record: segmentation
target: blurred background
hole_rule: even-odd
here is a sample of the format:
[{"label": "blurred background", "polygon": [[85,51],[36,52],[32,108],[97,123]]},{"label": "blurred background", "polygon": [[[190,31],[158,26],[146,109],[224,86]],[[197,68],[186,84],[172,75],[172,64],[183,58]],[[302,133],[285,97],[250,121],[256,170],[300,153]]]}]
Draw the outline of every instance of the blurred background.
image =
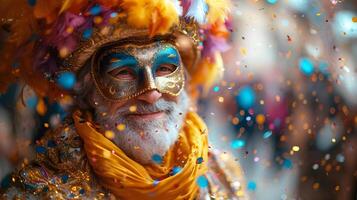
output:
[{"label": "blurred background", "polygon": [[[320,199],[357,200],[357,65],[357,0],[235,0],[233,9],[234,25],[231,40],[231,48],[224,54],[225,68],[223,79],[217,82],[199,103],[198,110],[208,125],[211,145],[223,152],[232,152],[243,168],[247,185],[247,190],[252,199],[274,200],[279,199]],[[4,185],[9,174],[14,168],[31,159],[33,155],[33,143],[50,128],[55,128],[67,116],[66,109],[70,103],[70,99],[54,103],[47,100],[37,98],[31,89],[19,83],[11,86],[7,93],[0,94],[0,179]]]}]

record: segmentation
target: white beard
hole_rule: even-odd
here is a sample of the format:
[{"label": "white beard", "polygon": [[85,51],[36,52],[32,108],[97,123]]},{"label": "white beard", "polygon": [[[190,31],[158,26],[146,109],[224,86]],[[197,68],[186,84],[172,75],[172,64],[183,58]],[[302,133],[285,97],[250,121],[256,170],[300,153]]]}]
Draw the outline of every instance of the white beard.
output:
[{"label": "white beard", "polygon": [[[153,155],[157,155],[164,156],[173,144],[177,141],[179,133],[183,123],[184,118],[188,110],[190,101],[186,91],[182,91],[178,98],[177,103],[173,101],[168,101],[162,98],[153,104],[149,104],[142,101],[136,101],[132,104],[121,107],[112,115],[108,114],[103,116],[102,113],[109,113],[108,108],[105,103],[99,102],[97,107],[95,109],[95,119],[104,129],[113,131],[115,134],[113,141],[125,154],[137,162],[143,164],[148,164],[153,162],[152,159]],[[136,113],[142,113],[164,111],[165,114],[163,118],[152,120],[144,120],[140,121],[131,119],[127,114],[131,113],[128,108],[132,105],[137,106]],[[125,124],[125,130],[121,131],[117,129],[118,124]]]}]

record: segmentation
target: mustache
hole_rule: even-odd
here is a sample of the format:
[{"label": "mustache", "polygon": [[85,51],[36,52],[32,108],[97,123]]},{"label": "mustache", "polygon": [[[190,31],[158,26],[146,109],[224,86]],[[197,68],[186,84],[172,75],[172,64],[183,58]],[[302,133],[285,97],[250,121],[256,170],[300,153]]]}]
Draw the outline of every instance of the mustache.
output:
[{"label": "mustache", "polygon": [[132,114],[143,114],[159,112],[165,112],[167,113],[173,111],[175,106],[177,106],[176,102],[172,101],[168,101],[162,98],[152,104],[142,101],[136,101],[132,103],[128,104],[125,105],[117,110],[116,113],[122,116],[126,116]]}]

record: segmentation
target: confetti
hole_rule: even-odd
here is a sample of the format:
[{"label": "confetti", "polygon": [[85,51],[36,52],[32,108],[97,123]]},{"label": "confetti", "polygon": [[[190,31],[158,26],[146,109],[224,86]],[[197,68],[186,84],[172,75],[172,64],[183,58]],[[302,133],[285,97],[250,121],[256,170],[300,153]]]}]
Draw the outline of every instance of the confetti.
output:
[{"label": "confetti", "polygon": [[129,111],[132,112],[136,112],[137,108],[137,106],[135,105],[133,105],[129,107]]},{"label": "confetti", "polygon": [[247,185],[247,189],[250,191],[255,191],[257,187],[257,184],[253,181],[249,181]]},{"label": "confetti", "polygon": [[319,165],[318,164],[314,164],[312,167],[313,170],[317,170],[319,167]]},{"label": "confetti", "polygon": [[154,154],[152,157],[152,161],[157,164],[162,164],[163,160],[162,156],[158,155],[159,154]]},{"label": "confetti", "polygon": [[123,131],[127,128],[126,127],[125,124],[118,124],[116,128],[118,129],[116,130]]},{"label": "confetti", "polygon": [[67,182],[69,178],[69,176],[68,175],[64,175],[61,177],[62,183],[67,183]]},{"label": "confetti", "polygon": [[31,109],[34,109],[36,106],[38,102],[38,100],[37,96],[33,96],[29,98],[26,100],[26,106]]},{"label": "confetti", "polygon": [[160,182],[159,180],[154,180],[153,182],[153,186],[157,186]]},{"label": "confetti", "polygon": [[37,1],[35,0],[28,0],[28,4],[31,6],[35,6]]},{"label": "confetti", "polygon": [[301,58],[299,61],[299,67],[301,72],[308,76],[312,75],[312,74],[314,71],[314,65],[312,61],[310,59],[306,58]]},{"label": "confetti", "polygon": [[254,105],[255,101],[255,93],[253,89],[249,86],[245,86],[240,89],[236,98],[237,101],[240,106],[245,109],[248,109]]},{"label": "confetti", "polygon": [[284,159],[283,163],[283,167],[287,169],[292,169],[293,167],[293,162],[289,159]]},{"label": "confetti", "polygon": [[118,15],[118,13],[116,12],[112,12],[110,15],[111,18],[116,18]]},{"label": "confetti", "polygon": [[181,167],[176,166],[172,169],[171,176],[173,176],[179,173],[182,169]]},{"label": "confetti", "polygon": [[246,54],[247,56],[247,49],[242,47],[240,49],[240,53],[245,56]]},{"label": "confetti", "polygon": [[340,163],[343,163],[345,161],[345,157],[341,154],[338,154],[336,157],[336,161]]},{"label": "confetti", "polygon": [[316,190],[320,188],[320,184],[318,183],[314,183],[312,187],[315,191]]},{"label": "confetti", "polygon": [[200,164],[204,161],[202,157],[199,157],[198,159],[197,157],[196,164]]},{"label": "confetti", "polygon": [[198,177],[196,181],[198,186],[201,188],[206,188],[208,185],[208,181],[206,177],[202,175]]},{"label": "confetti", "polygon": [[298,146],[293,146],[292,149],[293,151],[298,152],[300,149],[300,147]]},{"label": "confetti", "polygon": [[256,117],[256,121],[259,125],[263,125],[265,121],[265,116],[262,114],[258,114]]},{"label": "confetti", "polygon": [[239,149],[244,147],[245,145],[245,141],[244,140],[236,139],[237,140],[233,140],[231,144],[231,147],[234,149]]},{"label": "confetti", "polygon": [[89,11],[90,14],[92,15],[96,15],[100,14],[101,10],[102,10],[100,6],[98,5],[96,5],[92,7]]},{"label": "confetti", "polygon": [[73,88],[76,82],[76,78],[74,73],[70,72],[64,72],[60,74],[59,75],[57,79],[57,81],[58,85],[64,89],[66,89],[68,90]]},{"label": "confetti", "polygon": [[91,28],[87,28],[89,29],[85,29],[82,34],[83,39],[88,40],[90,37],[91,39],[91,37],[93,33],[93,29]]},{"label": "confetti", "polygon": [[278,0],[266,0],[267,3],[272,4],[276,4]]},{"label": "confetti", "polygon": [[37,153],[44,154],[46,152],[46,148],[42,146],[36,146],[35,150]]},{"label": "confetti", "polygon": [[114,139],[115,135],[113,131],[109,130],[105,131],[105,134],[104,134],[106,138],[110,139]]},{"label": "confetti", "polygon": [[263,135],[264,140],[265,139],[269,138],[272,134],[272,132],[270,131],[266,131]]}]

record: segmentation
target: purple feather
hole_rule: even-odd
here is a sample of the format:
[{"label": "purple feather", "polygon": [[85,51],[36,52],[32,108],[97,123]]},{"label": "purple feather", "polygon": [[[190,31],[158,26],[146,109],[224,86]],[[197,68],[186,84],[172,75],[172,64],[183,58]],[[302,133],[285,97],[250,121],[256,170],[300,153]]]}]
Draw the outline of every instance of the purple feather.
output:
[{"label": "purple feather", "polygon": [[227,42],[225,38],[219,37],[210,34],[209,33],[203,43],[204,48],[203,49],[202,53],[203,57],[209,57],[214,58],[214,54],[217,52],[223,52],[227,51],[230,47]]},{"label": "purple feather", "polygon": [[62,40],[70,35],[72,35],[72,32],[68,32],[67,29],[72,27],[74,31],[79,27],[84,24],[86,20],[83,16],[76,15],[69,12],[65,12],[62,16],[61,15],[53,27],[51,35],[47,38],[47,42],[53,46],[58,46],[61,42],[62,44]]},{"label": "purple feather", "polygon": [[193,0],[182,0],[181,3],[181,4],[183,8],[183,15],[186,15],[191,5],[192,1]]}]

